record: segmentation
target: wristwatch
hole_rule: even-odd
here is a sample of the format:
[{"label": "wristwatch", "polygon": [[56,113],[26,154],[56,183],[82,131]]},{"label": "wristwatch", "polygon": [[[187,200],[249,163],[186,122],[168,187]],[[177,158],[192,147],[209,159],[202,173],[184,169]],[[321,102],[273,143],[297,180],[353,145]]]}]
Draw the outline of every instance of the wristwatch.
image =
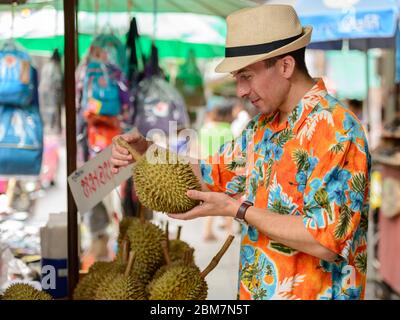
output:
[{"label": "wristwatch", "polygon": [[246,200],[240,206],[238,210],[236,215],[235,220],[241,223],[243,223],[247,224],[247,222],[245,220],[245,216],[247,209],[251,206],[253,206],[253,202],[252,204],[251,202]]}]

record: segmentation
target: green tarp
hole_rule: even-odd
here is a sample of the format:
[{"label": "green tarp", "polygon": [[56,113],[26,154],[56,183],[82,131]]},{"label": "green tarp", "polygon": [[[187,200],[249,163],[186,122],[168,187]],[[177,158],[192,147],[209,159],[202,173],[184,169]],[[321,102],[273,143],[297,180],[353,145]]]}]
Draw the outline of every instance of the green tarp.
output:
[{"label": "green tarp", "polygon": [[[224,57],[224,46],[201,44],[191,44],[178,41],[168,40],[156,40],[156,45],[159,50],[159,54],[160,58],[185,58],[190,48],[194,50],[197,58],[203,58]],[[16,40],[29,51],[36,53],[48,54],[56,48],[58,48],[62,54],[64,51],[64,36],[56,36],[58,37],[38,38],[29,39],[25,38],[17,38]],[[88,49],[93,38],[91,35],[79,35],[79,40],[78,44],[80,57],[82,57]],[[145,54],[148,55],[151,47],[151,39],[147,37],[142,37],[141,41],[141,45]]]}]

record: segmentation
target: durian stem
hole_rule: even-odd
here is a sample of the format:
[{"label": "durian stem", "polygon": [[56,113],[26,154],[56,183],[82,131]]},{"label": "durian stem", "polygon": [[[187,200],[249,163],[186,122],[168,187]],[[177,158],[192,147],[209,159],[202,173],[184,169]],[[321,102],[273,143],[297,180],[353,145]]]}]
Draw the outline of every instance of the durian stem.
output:
[{"label": "durian stem", "polygon": [[193,254],[194,250],[195,249],[191,248],[185,251],[183,261],[184,259],[184,265],[188,265],[192,263],[193,258]]},{"label": "durian stem", "polygon": [[115,139],[116,143],[121,147],[127,149],[130,154],[131,154],[135,161],[139,161],[141,159],[142,155],[137,151],[125,140],[121,137],[120,136]]},{"label": "durian stem", "polygon": [[179,240],[180,240],[182,226],[178,226],[177,236],[176,239]]},{"label": "durian stem", "polygon": [[166,221],[165,233],[166,233],[167,240],[169,241],[169,221]]},{"label": "durian stem", "polygon": [[143,207],[142,203],[139,202],[139,216],[141,224],[144,224],[145,222],[144,205]]},{"label": "durian stem", "polygon": [[122,261],[124,264],[128,262],[129,243],[129,240],[126,238],[125,238],[122,243]]},{"label": "durian stem", "polygon": [[130,251],[129,255],[129,259],[128,264],[125,270],[125,274],[124,272],[125,277],[129,276],[130,273],[134,262],[135,260],[135,253],[132,251]]},{"label": "durian stem", "polygon": [[207,267],[201,272],[201,277],[204,278],[217,266],[222,257],[228,249],[232,242],[234,238],[234,236],[233,235],[229,235],[223,246],[217,254],[211,261]]},{"label": "durian stem", "polygon": [[168,253],[169,253],[170,246],[169,233],[169,222],[167,219],[166,224],[166,241]]},{"label": "durian stem", "polygon": [[169,265],[171,264],[171,259],[170,257],[168,244],[167,240],[162,240],[161,243],[163,251],[164,257],[166,261],[166,264]]}]

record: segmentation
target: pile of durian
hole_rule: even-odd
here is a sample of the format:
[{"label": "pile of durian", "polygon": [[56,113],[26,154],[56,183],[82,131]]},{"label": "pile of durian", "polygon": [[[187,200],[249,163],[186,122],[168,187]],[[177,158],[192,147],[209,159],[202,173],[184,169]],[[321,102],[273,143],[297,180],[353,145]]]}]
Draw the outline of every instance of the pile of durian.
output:
[{"label": "pile of durian", "polygon": [[204,277],[215,268],[233,240],[233,236],[229,237],[221,250],[212,260],[205,270],[201,271],[195,264],[193,256],[194,249],[180,239],[181,228],[173,241],[169,239],[168,222],[165,230],[142,218],[134,218],[130,217],[123,219],[120,223],[120,231],[118,239],[119,249],[115,262],[97,262],[92,265],[88,272],[78,284],[74,292],[74,299],[79,300],[203,300],[207,299],[208,287]]},{"label": "pile of durian", "polygon": [[17,283],[9,286],[5,291],[1,297],[0,295],[0,300],[52,300],[52,298],[48,293],[41,291],[38,290],[32,286],[28,284],[22,283]]},{"label": "pile of durian", "polygon": [[[151,222],[144,220],[143,213],[140,218],[124,218],[120,223],[120,231],[118,239],[119,249],[115,261],[109,262],[96,262],[90,268],[88,274],[82,278],[75,289],[73,296],[74,300],[206,300],[208,292],[208,287],[205,278],[217,265],[233,241],[234,236],[229,236],[224,245],[206,268],[202,272],[196,265],[194,259],[194,249],[180,239],[181,227],[179,227],[176,238],[172,240],[169,239],[168,222],[164,231]],[[51,296],[45,292],[39,291],[27,284],[13,284],[3,293],[2,300],[52,300]]]}]

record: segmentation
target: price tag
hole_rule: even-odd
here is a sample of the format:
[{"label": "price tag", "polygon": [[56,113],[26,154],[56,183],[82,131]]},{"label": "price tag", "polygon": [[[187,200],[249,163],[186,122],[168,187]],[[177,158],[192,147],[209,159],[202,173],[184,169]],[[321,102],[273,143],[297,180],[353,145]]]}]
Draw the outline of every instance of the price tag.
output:
[{"label": "price tag", "polygon": [[111,191],[132,176],[133,164],[121,169],[117,175],[114,175],[111,170],[112,165],[110,159],[112,146],[109,146],[94,158],[90,160],[74,172],[68,177],[68,182],[75,201],[79,212],[83,213],[87,212],[91,209],[107,196]]}]

